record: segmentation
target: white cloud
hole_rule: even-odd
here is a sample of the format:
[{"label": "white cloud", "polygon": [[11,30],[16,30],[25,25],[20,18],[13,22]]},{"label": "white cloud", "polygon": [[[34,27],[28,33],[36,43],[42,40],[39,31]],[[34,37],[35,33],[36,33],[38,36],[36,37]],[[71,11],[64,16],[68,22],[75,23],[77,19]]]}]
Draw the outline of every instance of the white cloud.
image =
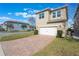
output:
[{"label": "white cloud", "polygon": [[30,8],[24,8],[24,11],[30,12],[34,12],[35,13],[39,11],[41,11],[36,9]]},{"label": "white cloud", "polygon": [[34,17],[35,17],[35,15],[29,14],[25,12],[16,12],[15,15],[18,16],[22,16],[23,18]]},{"label": "white cloud", "polygon": [[28,14],[25,12],[16,12],[15,15],[18,16],[23,16],[21,15],[25,16]]},{"label": "white cloud", "polygon": [[27,12],[17,12],[14,14],[17,16],[22,16],[23,18],[34,17],[36,16],[35,13],[40,11],[41,10],[37,10],[30,8],[23,8],[25,9],[23,10]]},{"label": "white cloud", "polygon": [[26,11],[30,8],[24,8],[24,11]]},{"label": "white cloud", "polygon": [[12,20],[12,19],[8,17],[3,16],[1,17],[0,18],[0,24],[6,21]]},{"label": "white cloud", "polygon": [[8,20],[11,18],[7,17],[2,16],[4,17],[0,17],[0,19],[7,20]]},{"label": "white cloud", "polygon": [[11,15],[13,13],[8,13],[8,15]]},{"label": "white cloud", "polygon": [[26,12],[16,12],[15,15],[18,16],[23,16],[21,17],[26,18],[27,14]]},{"label": "white cloud", "polygon": [[8,17],[2,16],[1,18],[0,16],[0,20],[4,21],[2,22],[9,21],[19,21],[17,19],[13,19]]},{"label": "white cloud", "polygon": [[25,16],[25,18],[34,17],[36,17],[36,15],[31,15],[29,14]]},{"label": "white cloud", "polygon": [[54,10],[52,7],[51,10]]},{"label": "white cloud", "polygon": [[34,10],[35,13],[41,11],[39,10]]},{"label": "white cloud", "polygon": [[25,11],[28,9],[24,8],[24,12]]}]

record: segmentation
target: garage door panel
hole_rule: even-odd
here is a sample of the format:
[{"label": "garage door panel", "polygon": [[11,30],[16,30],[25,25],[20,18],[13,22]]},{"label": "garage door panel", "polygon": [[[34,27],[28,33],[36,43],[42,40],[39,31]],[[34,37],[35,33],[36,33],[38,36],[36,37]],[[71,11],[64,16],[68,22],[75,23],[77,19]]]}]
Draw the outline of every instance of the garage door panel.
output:
[{"label": "garage door panel", "polygon": [[57,28],[40,28],[39,30],[39,34],[44,35],[49,35],[56,36],[57,34]]}]

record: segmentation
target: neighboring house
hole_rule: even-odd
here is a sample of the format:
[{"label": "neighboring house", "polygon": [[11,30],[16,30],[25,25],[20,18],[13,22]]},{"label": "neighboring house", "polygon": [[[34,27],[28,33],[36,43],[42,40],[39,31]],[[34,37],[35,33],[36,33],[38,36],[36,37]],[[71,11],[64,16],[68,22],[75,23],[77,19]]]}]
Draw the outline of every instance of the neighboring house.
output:
[{"label": "neighboring house", "polygon": [[79,4],[78,4],[74,17],[74,27],[73,25],[74,29],[74,38],[79,39]]},{"label": "neighboring house", "polygon": [[42,11],[36,13],[36,29],[37,29],[39,34],[42,35],[48,35],[57,36],[57,32],[58,30],[62,30],[63,32],[62,36],[64,37],[66,34],[66,28],[68,17],[67,6],[64,6],[56,9],[50,10],[52,9],[46,9]]},{"label": "neighboring house", "polygon": [[29,30],[30,29],[30,25],[26,23],[17,21],[5,21],[3,24],[3,28],[7,31],[16,31]]}]

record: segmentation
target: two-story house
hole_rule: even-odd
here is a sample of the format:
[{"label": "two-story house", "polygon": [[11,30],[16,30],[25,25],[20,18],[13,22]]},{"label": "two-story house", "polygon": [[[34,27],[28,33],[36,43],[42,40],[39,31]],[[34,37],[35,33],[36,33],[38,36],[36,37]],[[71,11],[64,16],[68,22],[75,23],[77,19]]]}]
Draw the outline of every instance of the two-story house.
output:
[{"label": "two-story house", "polygon": [[62,30],[63,34],[61,35],[64,37],[66,33],[66,29],[68,17],[67,8],[67,6],[64,6],[62,7],[51,10],[52,9],[46,9],[36,13],[36,29],[38,30],[38,34],[41,35],[48,35],[57,36],[57,32],[58,30]]}]

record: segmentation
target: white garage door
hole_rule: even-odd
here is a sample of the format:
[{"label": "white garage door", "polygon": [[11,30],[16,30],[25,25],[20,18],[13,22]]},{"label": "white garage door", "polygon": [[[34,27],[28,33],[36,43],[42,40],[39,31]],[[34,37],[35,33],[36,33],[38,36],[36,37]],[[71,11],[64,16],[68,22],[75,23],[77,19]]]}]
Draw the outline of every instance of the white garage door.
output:
[{"label": "white garage door", "polygon": [[56,36],[57,34],[57,28],[55,27],[51,27],[47,28],[40,28],[39,30],[39,34],[42,35],[49,35]]}]

